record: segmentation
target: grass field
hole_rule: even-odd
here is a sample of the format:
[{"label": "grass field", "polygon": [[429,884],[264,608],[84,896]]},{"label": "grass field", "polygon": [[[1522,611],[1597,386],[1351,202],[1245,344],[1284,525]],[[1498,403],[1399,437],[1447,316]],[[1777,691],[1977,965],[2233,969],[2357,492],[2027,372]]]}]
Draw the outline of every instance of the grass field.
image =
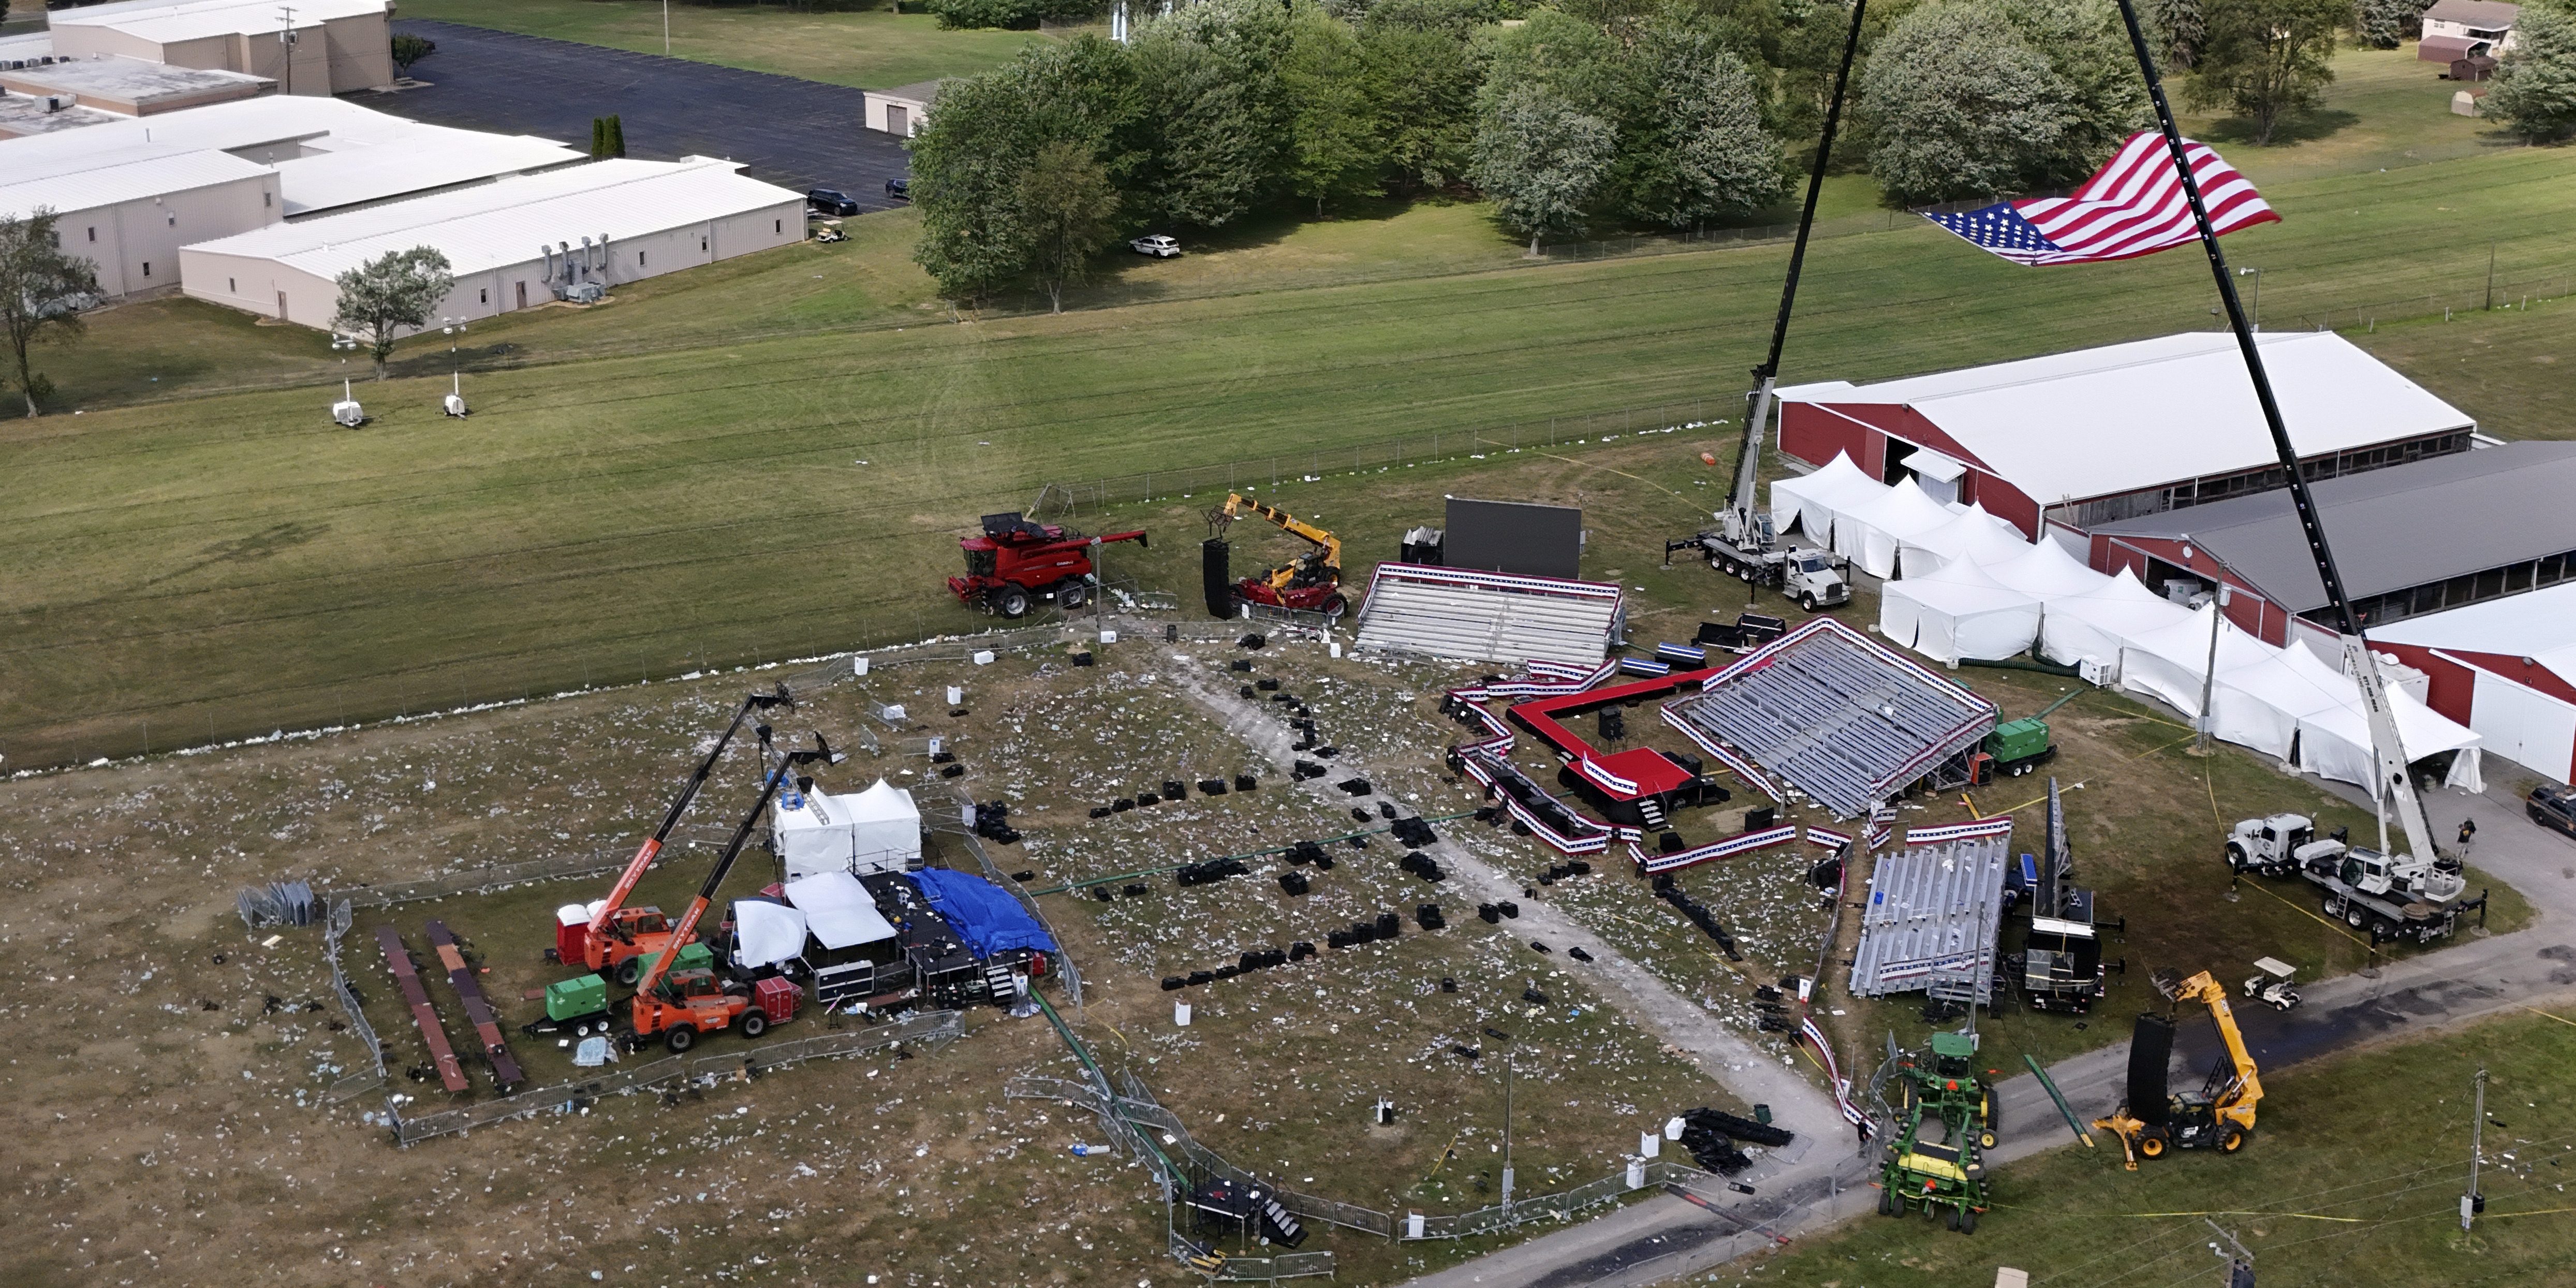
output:
[{"label": "grass field", "polygon": [[[1242,462],[1245,477],[1455,454],[1459,438],[1541,443],[1602,412],[1715,420],[1760,352],[1786,251],[1779,244],[1528,265],[1477,206],[1424,204],[1370,220],[1256,223],[1178,262],[1118,262],[1081,312],[951,319],[909,258],[909,212],[853,220],[851,243],[801,246],[625,287],[601,309],[544,308],[477,325],[467,337],[469,422],[435,413],[448,355],[415,343],[390,381],[361,392],[377,421],[354,435],[329,424],[317,383],[349,371],[315,336],[178,299],[101,313],[90,338],[46,363],[82,413],[0,426],[13,468],[0,485],[0,563],[15,594],[0,610],[0,750],[14,766],[50,763],[974,626],[938,589],[955,558],[947,534],[1054,481]],[[2506,433],[2564,433],[2565,384],[2548,378],[2571,316],[2559,304],[2576,266],[2555,218],[2576,201],[2576,152],[2493,150],[2380,172],[2366,149],[2265,184],[2288,221],[2232,237],[2236,260],[2263,268],[2266,322],[2278,329],[2332,320]],[[1822,240],[1807,269],[1788,377],[1896,375],[2209,325],[2204,269],[2188,256],[2050,273],[2015,270],[1903,221],[1894,230]],[[2444,325],[2397,320],[2482,303],[2489,248],[2456,237],[2464,219],[2492,229],[2504,300],[2542,304]],[[2388,66],[2344,81],[2385,117],[2413,75]],[[2249,171],[2335,145],[2341,132],[2245,161]]]},{"label": "grass field", "polygon": [[[1028,43],[1049,39],[1037,33],[990,30],[944,31],[929,15],[875,10],[860,12],[801,12],[776,4],[682,3],[668,5],[669,51],[675,57],[859,88],[886,88],[952,76],[971,76],[1006,62]],[[406,0],[399,16],[450,22],[652,54],[664,53],[664,6],[651,0]],[[414,67],[418,78],[436,82],[439,66],[436,54]]]},{"label": "grass field", "polygon": [[[2126,1173],[2118,1149],[2064,1149],[2001,1169],[1995,1182],[1999,1206],[1966,1238],[1921,1221],[1867,1217],[1788,1252],[1693,1278],[1692,1282],[1838,1288],[1982,1288],[2000,1265],[2020,1268],[2048,1288],[2161,1288],[2222,1282],[2208,1219],[2229,1231],[2251,1252],[2265,1288],[2374,1283],[2441,1285],[2558,1283],[2576,1256],[2576,1224],[2569,1221],[2566,1184],[2576,1165],[2576,1108],[2564,1070],[2576,1054],[2576,1031],[2563,1021],[2528,1015],[2405,1046],[2365,1051],[2265,1076],[2258,1132],[2238,1156],[2185,1154]],[[2480,1186],[2488,1205],[2473,1234],[2463,1237],[2456,1217],[2470,1151],[2472,1080],[2481,1064],[2489,1073]]]}]

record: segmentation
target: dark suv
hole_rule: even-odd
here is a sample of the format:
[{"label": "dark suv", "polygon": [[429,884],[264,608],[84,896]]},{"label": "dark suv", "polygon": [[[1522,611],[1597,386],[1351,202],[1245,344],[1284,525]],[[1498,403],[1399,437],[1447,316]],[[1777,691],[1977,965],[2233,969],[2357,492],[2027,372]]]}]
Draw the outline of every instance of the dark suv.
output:
[{"label": "dark suv", "polygon": [[860,213],[860,207],[855,201],[840,191],[826,188],[818,188],[809,191],[805,196],[809,211],[828,216],[854,216]]},{"label": "dark suv", "polygon": [[885,181],[885,193],[892,200],[910,201],[908,178],[892,178]]},{"label": "dark suv", "polygon": [[2576,788],[2544,785],[2533,789],[2526,800],[2526,811],[2533,822],[2576,838]]}]

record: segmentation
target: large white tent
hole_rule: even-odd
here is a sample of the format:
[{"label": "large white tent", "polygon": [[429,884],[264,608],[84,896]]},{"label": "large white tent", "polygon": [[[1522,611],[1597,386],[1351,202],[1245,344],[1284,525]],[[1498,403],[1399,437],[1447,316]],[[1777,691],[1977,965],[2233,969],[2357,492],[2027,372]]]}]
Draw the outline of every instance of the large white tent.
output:
[{"label": "large white tent", "polygon": [[[2125,639],[2121,652],[2120,688],[2152,696],[2190,717],[2200,715],[2204,684],[2213,672],[2222,674],[2265,661],[2275,650],[2223,618],[2213,603],[2189,614],[2187,619]],[[2214,668],[2212,664],[2212,629],[2217,631]]]},{"label": "large white tent", "polygon": [[1940,526],[1899,544],[1899,569],[1908,578],[1926,575],[1952,560],[1965,557],[1986,565],[1990,572],[1994,565],[2019,557],[2032,546],[2012,524],[1988,513],[1981,505],[1974,504],[1954,514]]},{"label": "large white tent", "polygon": [[1775,532],[1784,533],[1794,524],[1800,526],[1813,543],[1831,548],[1842,515],[1871,507],[1891,490],[1864,473],[1843,454],[1837,454],[1830,462],[1806,475],[1779,479],[1771,484],[1771,509]]},{"label": "large white tent", "polygon": [[[2304,648],[2293,646],[2282,651],[2287,661],[2314,685],[2338,696],[2337,706],[2303,715],[2298,722],[2297,767],[2320,776],[2372,787],[2376,796],[2377,774],[2370,730],[2357,683]],[[2445,782],[2472,792],[2483,792],[2481,739],[2474,731],[2446,718],[2391,682],[2386,689],[2407,759],[2412,762],[2447,752],[2456,752]]]},{"label": "large white tent", "polygon": [[787,901],[804,914],[810,934],[825,950],[832,950],[893,938],[897,932],[881,914],[863,884],[849,872],[836,870],[788,882],[782,890]]},{"label": "large white tent", "polygon": [[803,910],[774,899],[755,897],[736,900],[732,906],[735,928],[733,959],[738,968],[749,970],[780,964],[800,956],[809,933],[807,917]]},{"label": "large white tent", "polygon": [[920,814],[908,792],[881,779],[865,792],[837,796],[818,791],[806,796],[795,809],[782,801],[774,815],[775,836],[790,880],[825,872],[901,871],[918,864],[922,855]]},{"label": "large white tent", "polygon": [[2056,600],[2091,594],[2109,587],[2113,579],[2088,567],[2056,541],[2044,539],[2034,544],[2024,544],[2013,558],[2001,561],[1980,559],[1985,571],[2002,585],[2042,600],[2053,609]]},{"label": "large white tent", "polygon": [[2190,611],[2157,595],[2140,583],[2130,570],[2123,568],[2099,588],[2076,595],[2048,600],[2043,618],[2040,648],[2043,658],[2069,666],[2087,660],[2108,668],[2118,668],[2126,641],[2190,619]]},{"label": "large white tent", "polygon": [[1918,539],[1952,522],[1955,513],[1925,494],[1910,476],[1888,489],[1886,494],[1867,507],[1839,514],[1835,534],[1835,550],[1874,576],[1886,579],[1896,575],[1898,549],[1902,543]]},{"label": "large white tent", "polygon": [[1881,596],[1881,632],[1890,640],[1943,662],[2004,659],[2029,650],[2037,637],[2042,614],[2041,601],[2002,586],[1971,558],[1958,558],[1927,575],[1886,583]]}]

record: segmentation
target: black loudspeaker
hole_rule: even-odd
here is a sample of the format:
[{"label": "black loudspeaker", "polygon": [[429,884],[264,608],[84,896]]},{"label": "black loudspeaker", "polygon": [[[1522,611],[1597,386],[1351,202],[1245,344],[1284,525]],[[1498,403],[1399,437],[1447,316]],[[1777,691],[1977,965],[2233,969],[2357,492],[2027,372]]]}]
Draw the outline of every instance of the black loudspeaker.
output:
[{"label": "black loudspeaker", "polygon": [[2165,1017],[2149,1013],[2138,1016],[2133,1035],[2128,1069],[2127,1102],[2130,1115],[2150,1125],[2160,1125],[2168,1119],[2169,1111],[2167,1074],[2174,1032],[2174,1024]]},{"label": "black loudspeaker", "polygon": [[1207,609],[1214,618],[1226,619],[1234,616],[1233,583],[1230,574],[1230,543],[1220,538],[1209,538],[1202,543],[1203,590]]},{"label": "black loudspeaker", "polygon": [[1747,832],[1764,830],[1775,826],[1777,815],[1775,806],[1764,806],[1747,810],[1744,821],[1744,827]]}]

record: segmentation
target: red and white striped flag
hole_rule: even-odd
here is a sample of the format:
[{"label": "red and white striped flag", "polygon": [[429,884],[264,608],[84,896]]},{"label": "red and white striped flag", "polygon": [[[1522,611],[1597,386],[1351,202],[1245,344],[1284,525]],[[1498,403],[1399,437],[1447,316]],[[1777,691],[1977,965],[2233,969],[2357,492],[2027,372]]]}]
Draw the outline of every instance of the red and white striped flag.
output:
[{"label": "red and white striped flag", "polygon": [[[2023,198],[1957,214],[1929,213],[1926,218],[1998,257],[2027,266],[2110,261],[2144,256],[2197,240],[2197,230],[2165,139],[2153,130],[2134,133],[2105,166],[2067,198]],[[2185,139],[2185,150],[2215,232],[2221,234],[2280,219],[2253,187],[2209,146]]]}]

